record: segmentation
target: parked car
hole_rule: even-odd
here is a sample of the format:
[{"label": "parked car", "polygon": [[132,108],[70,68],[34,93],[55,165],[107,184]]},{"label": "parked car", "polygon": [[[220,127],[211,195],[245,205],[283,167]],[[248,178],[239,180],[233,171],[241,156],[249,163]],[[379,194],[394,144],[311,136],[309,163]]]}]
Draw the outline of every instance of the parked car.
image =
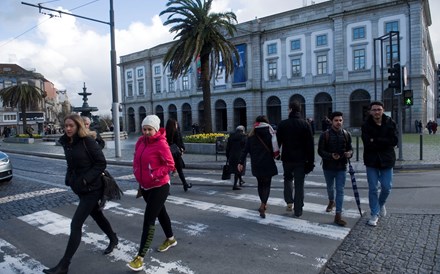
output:
[{"label": "parked car", "polygon": [[5,181],[7,182],[11,180],[13,176],[12,168],[13,170],[13,168],[8,155],[5,153],[0,151],[0,181]]}]

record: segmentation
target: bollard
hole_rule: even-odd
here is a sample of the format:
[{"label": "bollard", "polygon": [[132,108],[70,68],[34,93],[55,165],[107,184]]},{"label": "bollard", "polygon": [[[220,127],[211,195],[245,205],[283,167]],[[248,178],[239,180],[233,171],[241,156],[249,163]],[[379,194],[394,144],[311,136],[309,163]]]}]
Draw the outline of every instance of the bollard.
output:
[{"label": "bollard", "polygon": [[423,160],[423,134],[420,134],[420,160]]}]

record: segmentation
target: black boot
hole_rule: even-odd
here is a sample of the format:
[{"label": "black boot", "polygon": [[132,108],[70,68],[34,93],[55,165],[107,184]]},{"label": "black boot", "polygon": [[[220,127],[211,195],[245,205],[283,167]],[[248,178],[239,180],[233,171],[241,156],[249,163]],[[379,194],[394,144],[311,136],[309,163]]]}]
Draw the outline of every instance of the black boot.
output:
[{"label": "black boot", "polygon": [[184,191],[187,192],[188,189],[191,188],[192,188],[192,184],[191,183],[187,184],[189,183],[184,183],[186,184],[183,184]]},{"label": "black boot", "polygon": [[47,274],[66,274],[68,273],[68,269],[70,262],[69,260],[62,259],[55,267],[48,269],[44,269],[43,272]]},{"label": "black boot", "polygon": [[104,255],[106,255],[112,252],[115,247],[117,247],[117,246],[119,242],[118,238],[115,232],[111,238],[110,236],[110,242],[108,246],[104,251]]}]

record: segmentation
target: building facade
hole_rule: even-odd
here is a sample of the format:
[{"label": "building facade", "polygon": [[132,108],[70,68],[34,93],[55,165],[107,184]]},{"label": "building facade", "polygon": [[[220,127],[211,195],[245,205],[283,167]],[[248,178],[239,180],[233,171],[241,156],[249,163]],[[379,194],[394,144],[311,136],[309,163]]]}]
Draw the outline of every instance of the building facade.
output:
[{"label": "building facade", "polygon": [[[413,120],[427,121],[436,117],[437,98],[435,85],[436,68],[429,31],[432,22],[428,0],[369,0],[334,0],[300,8],[238,24],[236,36],[229,38],[236,46],[240,56],[233,74],[227,79],[221,69],[211,83],[212,101],[212,120],[214,132],[230,131],[240,124],[250,129],[256,116],[263,114],[267,116],[273,125],[288,117],[288,105],[291,100],[301,101],[303,108],[303,116],[314,120],[318,131],[321,127],[321,120],[333,111],[343,111],[345,118],[345,126],[359,129],[366,116],[369,103],[374,100],[384,100],[386,112],[398,118],[398,103],[404,98],[395,95],[395,90],[388,88],[388,68],[398,62],[407,69],[407,89],[412,89],[414,96],[414,106],[402,108],[402,125],[405,132],[415,132]],[[168,68],[162,67],[163,58],[172,42],[120,57],[123,127],[129,132],[140,132],[142,119],[149,114],[155,113],[163,120],[174,117],[178,120],[183,131],[189,132],[193,124],[198,123],[203,131],[204,120],[202,91],[198,84],[199,73],[197,59],[188,74],[176,80],[171,79]]]}]

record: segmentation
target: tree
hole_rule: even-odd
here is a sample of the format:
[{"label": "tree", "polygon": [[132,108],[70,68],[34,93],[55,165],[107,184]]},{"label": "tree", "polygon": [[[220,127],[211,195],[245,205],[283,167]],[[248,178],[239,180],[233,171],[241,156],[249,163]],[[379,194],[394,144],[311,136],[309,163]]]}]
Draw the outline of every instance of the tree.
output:
[{"label": "tree", "polygon": [[236,15],[232,12],[216,13],[210,12],[213,0],[170,0],[166,5],[168,8],[161,12],[160,15],[169,14],[168,18],[163,25],[172,25],[169,31],[177,33],[174,38],[176,41],[167,52],[163,61],[164,66],[169,66],[170,70],[171,76],[174,79],[187,74],[195,60],[199,57],[201,66],[200,71],[200,82],[202,86],[205,123],[205,132],[212,132],[211,93],[210,82],[214,73],[218,72],[220,62],[225,71],[226,79],[234,71],[234,58],[239,63],[239,57],[238,52],[234,44],[227,40],[227,36],[232,37],[236,31],[235,23],[237,23]]},{"label": "tree", "polygon": [[45,97],[46,97],[46,93],[38,87],[27,84],[19,84],[14,86],[8,87],[0,90],[0,97],[3,102],[3,106],[7,106],[17,108],[21,111],[21,115],[23,119],[23,134],[27,128],[26,113],[27,109],[35,108],[39,106],[39,104],[43,102]]}]

